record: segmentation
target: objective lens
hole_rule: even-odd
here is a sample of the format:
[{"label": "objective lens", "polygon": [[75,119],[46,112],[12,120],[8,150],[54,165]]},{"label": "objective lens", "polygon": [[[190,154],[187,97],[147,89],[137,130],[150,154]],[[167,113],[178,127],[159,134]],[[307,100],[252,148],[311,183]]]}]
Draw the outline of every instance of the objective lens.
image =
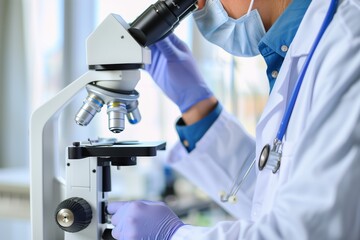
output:
[{"label": "objective lens", "polygon": [[87,126],[90,122],[97,112],[100,112],[103,105],[104,104],[102,100],[95,95],[93,94],[89,94],[87,98],[83,101],[83,105],[82,106],[78,112],[75,117],[75,121],[78,125],[83,126]]},{"label": "objective lens", "polygon": [[141,121],[141,115],[139,110],[138,109],[134,109],[133,111],[127,113],[127,116],[128,120],[131,124],[135,124]]},{"label": "objective lens", "polygon": [[137,100],[132,102],[126,106],[127,110],[127,116],[128,120],[131,124],[135,124],[141,121],[141,116],[140,112],[138,108],[138,102]]},{"label": "objective lens", "polygon": [[125,114],[127,114],[126,105],[126,104],[119,102],[110,102],[108,105],[107,114],[108,112],[108,126],[109,130],[115,133],[119,133],[123,131],[125,127]]}]

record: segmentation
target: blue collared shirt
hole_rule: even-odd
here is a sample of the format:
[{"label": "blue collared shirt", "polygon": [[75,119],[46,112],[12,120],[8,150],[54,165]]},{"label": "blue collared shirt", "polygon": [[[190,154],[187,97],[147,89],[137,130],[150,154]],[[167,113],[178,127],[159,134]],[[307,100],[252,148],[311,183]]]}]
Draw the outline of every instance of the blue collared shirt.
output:
[{"label": "blue collared shirt", "polygon": [[278,74],[290,45],[296,33],[304,15],[307,9],[311,2],[311,0],[293,0],[288,7],[264,36],[261,40],[259,44],[259,50],[265,61],[267,65],[267,71],[266,71],[271,91],[273,87]]},{"label": "blue collared shirt", "polygon": [[[311,2],[311,0],[293,0],[284,12],[264,36],[259,43],[259,50],[267,65],[267,71],[266,71],[269,82],[270,90],[271,91],[290,45],[297,31],[303,17],[307,9]],[[216,107],[208,116],[192,125],[186,125],[181,118],[176,124],[176,129],[178,133],[180,140],[189,152],[193,150],[198,142],[219,116],[222,110],[221,104],[218,104]]]}]

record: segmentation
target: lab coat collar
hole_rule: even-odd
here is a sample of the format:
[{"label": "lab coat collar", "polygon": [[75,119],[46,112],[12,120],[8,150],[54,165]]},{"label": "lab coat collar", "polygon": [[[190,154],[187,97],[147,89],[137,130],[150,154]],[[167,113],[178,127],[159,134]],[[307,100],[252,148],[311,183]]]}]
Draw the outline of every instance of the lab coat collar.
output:
[{"label": "lab coat collar", "polygon": [[[292,44],[297,47],[292,47],[289,51],[291,57],[298,57],[308,55],[315,40],[323,22],[330,5],[331,1],[313,0],[308,9],[301,24]],[[308,27],[311,26],[311,28]]]},{"label": "lab coat collar", "polygon": [[[263,131],[266,123],[271,118],[277,118],[278,126],[284,113],[289,97],[292,91],[289,87],[290,81],[295,81],[298,79],[289,79],[290,76],[295,76],[292,72],[296,66],[298,57],[306,57],[309,53],[322,24],[328,9],[330,5],[330,1],[317,0],[313,0],[306,12],[287,54],[273,89],[257,126],[257,134],[261,133],[264,134]],[[268,143],[275,138],[277,129],[272,129],[271,132],[267,131],[265,135],[257,139],[263,139]],[[267,139],[271,136],[272,139]],[[265,143],[259,143],[262,145]]]}]

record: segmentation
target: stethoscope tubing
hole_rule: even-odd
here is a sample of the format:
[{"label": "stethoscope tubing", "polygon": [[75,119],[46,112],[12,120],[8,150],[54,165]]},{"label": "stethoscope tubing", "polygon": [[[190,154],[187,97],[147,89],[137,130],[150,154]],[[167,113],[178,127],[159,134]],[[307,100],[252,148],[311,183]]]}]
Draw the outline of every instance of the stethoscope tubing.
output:
[{"label": "stethoscope tubing", "polygon": [[328,26],[332,20],[334,15],[337,8],[337,4],[338,0],[332,0],[331,2],[325,18],[318,34],[313,44],[308,57],[307,58],[301,71],[299,76],[288,106],[282,119],[276,138],[277,140],[282,141],[288,126],[298,95],[300,91],[301,86],[309,65],[317,47]]}]

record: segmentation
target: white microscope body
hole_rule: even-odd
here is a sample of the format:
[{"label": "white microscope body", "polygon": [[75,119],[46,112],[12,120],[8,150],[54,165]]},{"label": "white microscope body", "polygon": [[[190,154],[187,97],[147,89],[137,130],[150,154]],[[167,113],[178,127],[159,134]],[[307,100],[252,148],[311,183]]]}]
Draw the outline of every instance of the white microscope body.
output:
[{"label": "white microscope body", "polygon": [[[140,45],[128,32],[129,25],[118,15],[110,14],[87,39],[87,60],[90,70],[61,91],[57,95],[34,112],[31,119],[30,134],[31,222],[32,240],[79,240],[100,239],[106,224],[99,224],[102,207],[100,203],[105,202],[106,196],[99,185],[102,180],[102,173],[99,169],[96,157],[90,157],[71,162],[71,166],[66,174],[66,187],[59,179],[55,153],[58,152],[57,126],[59,115],[63,109],[82,88],[88,87],[89,96],[76,118],[79,125],[86,125],[97,111],[97,107],[108,104],[109,129],[115,132],[123,131],[123,124],[124,116],[127,115],[130,121],[136,122],[140,117],[137,111],[137,93],[134,89],[140,78],[140,68],[145,64],[149,64],[151,60],[150,50]],[[88,200],[92,213],[92,221],[85,229],[77,234],[66,232],[59,228],[55,220],[55,210],[60,202],[66,198],[80,196]],[[71,213],[64,212],[62,221],[65,227],[73,222]],[[102,91],[111,95],[101,98],[92,92]],[[133,108],[134,112],[129,111],[128,107]],[[70,165],[68,158],[66,165]],[[99,174],[90,174],[95,172]]]},{"label": "white microscope body", "polygon": [[[80,90],[86,87],[88,95],[75,118],[77,124],[86,126],[100,109],[106,104],[107,108],[109,130],[115,133],[123,132],[126,116],[131,124],[140,121],[141,117],[138,108],[138,94],[134,89],[140,79],[140,69],[146,64],[150,64],[151,58],[150,50],[146,47],[169,35],[182,19],[197,8],[197,0],[158,0],[142,13],[130,26],[120,16],[113,14],[109,15],[87,39],[87,61],[90,70],[61,91],[57,95],[34,112],[31,119],[30,134],[30,186],[32,240],[90,240],[111,239],[111,229],[106,229],[107,225],[106,212],[107,192],[111,191],[110,166],[127,166],[136,164],[136,156],[155,156],[157,151],[165,148],[165,142],[146,143],[136,142],[127,143],[115,142],[101,142],[94,145],[92,141],[86,143],[74,142],[73,146],[67,147],[67,156],[64,162],[58,159],[59,146],[58,131],[58,119],[61,112]],[[65,183],[59,179],[64,178],[59,171],[59,163],[66,165]]]}]

